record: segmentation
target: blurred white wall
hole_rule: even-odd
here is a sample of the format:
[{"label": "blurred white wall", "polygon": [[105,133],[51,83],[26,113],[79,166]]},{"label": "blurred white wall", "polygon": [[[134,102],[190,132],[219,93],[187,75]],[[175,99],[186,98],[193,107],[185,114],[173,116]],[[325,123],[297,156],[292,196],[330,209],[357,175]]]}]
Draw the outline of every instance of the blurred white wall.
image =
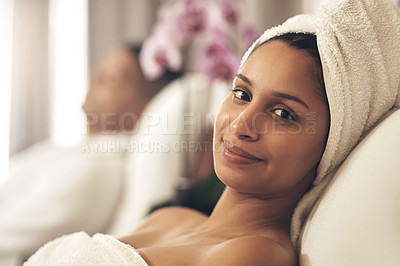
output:
[{"label": "blurred white wall", "polygon": [[[4,0],[13,2],[12,51],[11,104],[9,151],[11,155],[23,150],[33,144],[55,136],[59,139],[60,135],[68,136],[67,141],[74,135],[76,140],[82,133],[85,125],[79,125],[79,121],[83,118],[80,107],[86,91],[87,65],[87,33],[84,28],[87,23],[87,10],[85,6],[86,0]],[[72,6],[74,2],[82,6],[79,10],[65,7]],[[79,85],[80,80],[83,80],[83,85]],[[76,121],[78,121],[78,126],[73,126]],[[61,3],[66,4],[56,8]],[[69,101],[72,97],[74,101]]]},{"label": "blurred white wall", "polygon": [[0,123],[2,126],[0,130],[0,185],[8,174],[9,166],[9,153],[10,145],[9,141],[10,137],[10,127],[11,97],[12,71],[12,56],[13,16],[13,2],[5,0],[0,0],[0,36],[3,36],[0,39],[0,62],[0,86],[1,90],[0,105]]},{"label": "blurred white wall", "polygon": [[20,0],[14,0],[13,42],[12,69],[11,113],[10,122],[10,153],[12,154],[22,150],[31,144],[49,137],[48,88],[48,0],[36,0],[32,1]]},{"label": "blurred white wall", "polygon": [[273,26],[280,24],[290,17],[297,14],[302,13],[302,0],[242,0],[244,5],[248,7],[244,10],[250,21],[256,24],[263,31]]},{"label": "blurred white wall", "polygon": [[124,44],[141,42],[150,32],[156,17],[157,10],[162,1],[160,0],[121,0],[117,1],[101,0],[89,0],[89,66],[91,70],[104,56],[108,52],[118,46]]},{"label": "blurred white wall", "polygon": [[88,71],[88,46],[87,42],[88,30],[88,9],[86,0],[49,0],[49,29],[48,38],[49,48],[48,52],[49,58],[49,77],[48,81],[49,87],[49,118],[50,134],[51,140],[61,146],[74,146],[83,138],[86,131],[86,117],[81,107],[86,94]]}]

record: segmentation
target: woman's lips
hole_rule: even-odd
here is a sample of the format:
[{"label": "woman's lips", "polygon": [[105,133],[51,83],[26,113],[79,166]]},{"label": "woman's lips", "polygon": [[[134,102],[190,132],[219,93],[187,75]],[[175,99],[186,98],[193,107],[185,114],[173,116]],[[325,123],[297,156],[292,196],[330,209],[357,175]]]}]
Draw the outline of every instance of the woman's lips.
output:
[{"label": "woman's lips", "polygon": [[240,164],[253,164],[262,161],[262,159],[256,157],[239,148],[234,146],[230,143],[224,142],[223,145],[223,155],[225,159],[233,163]]}]

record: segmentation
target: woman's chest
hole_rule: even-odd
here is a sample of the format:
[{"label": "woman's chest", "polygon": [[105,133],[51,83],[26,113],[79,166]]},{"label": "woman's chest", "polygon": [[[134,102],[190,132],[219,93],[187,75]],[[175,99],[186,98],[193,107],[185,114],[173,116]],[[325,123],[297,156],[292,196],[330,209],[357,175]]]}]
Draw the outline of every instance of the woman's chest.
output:
[{"label": "woman's chest", "polygon": [[179,231],[169,231],[159,232],[151,230],[147,231],[145,230],[132,235],[129,244],[134,247],[149,265],[195,265],[215,252],[226,242],[226,239],[217,236],[206,234],[200,234],[187,232],[183,233]]}]

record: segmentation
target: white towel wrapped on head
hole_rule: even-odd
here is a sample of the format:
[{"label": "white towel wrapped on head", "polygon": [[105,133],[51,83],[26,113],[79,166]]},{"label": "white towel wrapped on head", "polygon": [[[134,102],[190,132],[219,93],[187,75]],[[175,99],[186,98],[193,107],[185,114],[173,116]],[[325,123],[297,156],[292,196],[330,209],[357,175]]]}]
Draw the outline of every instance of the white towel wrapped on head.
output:
[{"label": "white towel wrapped on head", "polygon": [[330,110],[330,129],[325,150],[320,162],[316,178],[311,188],[299,202],[292,217],[291,234],[292,241],[296,247],[301,229],[306,218],[321,192],[349,153],[372,128],[392,109],[398,109],[400,101],[400,10],[388,0],[336,0],[323,5],[314,16],[308,15],[300,15],[292,18],[281,25],[266,31],[252,46],[242,59],[242,66],[253,49],[270,38],[288,33],[307,33],[316,34],[318,48],[322,63],[326,92]]},{"label": "white towel wrapped on head", "polygon": [[59,265],[77,265],[87,266],[91,265],[96,266],[122,265],[137,266],[146,266],[148,265],[134,248],[121,242],[110,235],[96,234],[91,238],[85,231],[63,236],[52,241],[46,244],[37,251],[23,266],[43,266],[50,265],[54,266]]}]

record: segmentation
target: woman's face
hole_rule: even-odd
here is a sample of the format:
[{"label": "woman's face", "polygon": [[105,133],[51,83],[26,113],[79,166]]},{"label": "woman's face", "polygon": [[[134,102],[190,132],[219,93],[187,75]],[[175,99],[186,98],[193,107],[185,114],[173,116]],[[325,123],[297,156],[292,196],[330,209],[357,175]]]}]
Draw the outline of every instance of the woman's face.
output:
[{"label": "woman's face", "polygon": [[[107,56],[95,70],[92,75],[90,85],[83,108],[88,115],[93,113],[99,115],[109,115],[106,120],[111,122],[106,129],[118,129],[121,125],[121,129],[128,130],[132,129],[135,121],[131,121],[130,119],[120,120],[120,116],[125,114],[132,113],[139,117],[141,106],[138,104],[141,99],[140,93],[140,86],[141,72],[136,57],[130,51],[125,48],[119,48]],[[102,119],[99,116],[99,121]]]},{"label": "woman's face", "polygon": [[323,153],[329,128],[329,108],[317,93],[320,89],[313,68],[313,60],[306,52],[294,49],[282,41],[270,41],[256,49],[240,70],[233,82],[233,88],[224,102],[216,119],[214,135],[214,159],[216,172],[221,181],[233,189],[245,193],[254,193],[262,195],[285,195],[302,186],[303,192],[310,185],[316,174],[317,165]]}]

